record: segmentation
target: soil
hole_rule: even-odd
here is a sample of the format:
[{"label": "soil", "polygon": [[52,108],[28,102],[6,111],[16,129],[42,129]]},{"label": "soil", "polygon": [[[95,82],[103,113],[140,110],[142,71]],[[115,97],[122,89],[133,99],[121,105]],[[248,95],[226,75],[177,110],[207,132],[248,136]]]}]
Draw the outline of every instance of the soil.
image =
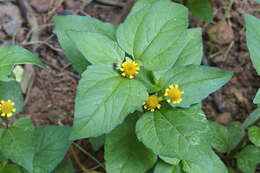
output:
[{"label": "soil", "polygon": [[[68,125],[72,124],[74,109],[74,102],[79,76],[72,68],[71,64],[67,60],[58,44],[56,36],[53,32],[52,17],[58,13],[70,11],[80,15],[88,15],[110,23],[117,24],[121,22],[128,13],[134,0],[112,0],[108,1],[104,0],[87,1],[81,0],[28,0],[37,18],[40,33],[39,42],[35,51],[48,68],[47,70],[35,67],[35,77],[32,86],[26,94],[26,105],[23,112],[17,117],[30,117],[36,125],[45,125],[49,124]],[[248,13],[260,17],[259,13],[260,7],[251,0],[236,0],[232,5],[230,0],[211,0],[214,10],[214,19],[212,23],[205,23],[194,17],[190,16],[191,27],[201,27],[203,30],[204,52],[203,64],[227,70],[233,71],[234,75],[231,81],[222,88],[203,101],[203,109],[210,120],[217,121],[223,124],[233,121],[243,121],[256,106],[252,102],[258,88],[260,88],[260,78],[256,73],[251,62],[246,44],[243,14]],[[19,5],[13,2],[0,2],[0,44],[8,44],[12,43],[17,44],[32,50],[35,43],[30,41],[31,28],[25,17],[19,14]],[[95,162],[78,151],[75,152],[78,153],[80,161],[86,168],[98,171],[102,171]],[[91,148],[87,140],[81,140],[79,143],[99,160],[103,162],[103,151],[94,152]],[[6,24],[13,29],[9,34],[5,29]],[[79,172],[81,172],[79,166],[76,166]],[[70,151],[68,157],[72,156]],[[105,3],[100,2],[109,2],[109,4]]]}]

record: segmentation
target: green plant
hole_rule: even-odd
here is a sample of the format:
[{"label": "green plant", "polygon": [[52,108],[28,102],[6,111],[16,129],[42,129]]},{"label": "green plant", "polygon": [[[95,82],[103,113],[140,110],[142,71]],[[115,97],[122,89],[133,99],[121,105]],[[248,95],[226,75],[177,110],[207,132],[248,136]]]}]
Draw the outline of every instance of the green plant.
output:
[{"label": "green plant", "polygon": [[140,0],[135,5],[123,24],[116,26],[87,17],[72,15],[54,17],[55,31],[64,52],[77,71],[81,73],[81,77],[77,91],[74,122],[70,138],[72,140],[87,138],[92,138],[91,141],[98,141],[99,147],[105,134],[105,151],[106,169],[107,173],[128,172],[144,173],[156,165],[154,172],[159,173],[162,168],[169,172],[184,171],[190,173],[206,173],[210,172],[219,173],[227,172],[225,166],[211,148],[209,123],[201,110],[200,101],[230,80],[233,73],[200,65],[203,53],[202,48],[201,29],[188,29],[188,10],[182,5],[165,1],[156,2],[144,0]]},{"label": "green plant", "polygon": [[[27,64],[29,63],[44,67],[44,66],[37,57],[27,50],[17,46],[1,46],[0,51],[0,118],[4,121],[3,128],[0,128],[0,173],[22,173],[26,172],[33,173],[48,173],[54,170],[58,164],[62,161],[71,143],[69,136],[71,128],[63,126],[55,126],[35,127],[29,119],[25,118],[21,118],[12,123],[11,124],[10,117],[15,115],[21,111],[23,107],[23,96],[20,85],[16,80],[17,75],[13,73],[13,69],[16,64]],[[58,167],[54,172],[58,173],[62,169]],[[67,165],[66,162],[62,163]]]}]

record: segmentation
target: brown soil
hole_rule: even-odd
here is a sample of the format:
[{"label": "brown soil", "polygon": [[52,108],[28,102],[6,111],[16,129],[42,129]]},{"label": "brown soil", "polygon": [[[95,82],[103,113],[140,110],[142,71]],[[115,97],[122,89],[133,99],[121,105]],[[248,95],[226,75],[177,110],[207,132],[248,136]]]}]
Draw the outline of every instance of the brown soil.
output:
[{"label": "brown soil", "polygon": [[[39,26],[41,26],[39,41],[42,41],[36,51],[39,55],[41,59],[47,66],[47,70],[35,67],[35,72],[36,76],[33,85],[27,95],[27,101],[24,110],[19,116],[30,117],[36,125],[57,124],[61,124],[72,125],[74,101],[79,75],[72,69],[71,64],[67,61],[60,48],[56,38],[53,32],[53,27],[50,19],[59,12],[66,10],[70,10],[75,13],[82,15],[88,15],[110,23],[118,24],[127,14],[132,5],[133,0],[110,0],[111,5],[99,3],[99,1],[91,1],[87,4],[82,0],[29,0],[30,5],[33,7]],[[260,88],[260,77],[257,76],[249,57],[248,50],[246,45],[243,14],[247,13],[256,15],[260,8],[250,0],[236,0],[229,10],[230,0],[212,0],[214,11],[214,22],[207,24],[195,18],[191,17],[191,27],[203,27],[204,50],[205,56],[202,64],[216,67],[227,70],[233,71],[234,75],[231,81],[221,89],[213,94],[203,101],[203,108],[208,118],[224,124],[234,120],[243,121],[256,106],[252,102],[258,88]],[[9,18],[0,18],[0,40],[4,43],[9,43],[14,42],[32,50],[33,43],[26,39],[29,35],[31,29],[25,18],[17,17],[23,23],[17,30],[16,35],[12,36],[7,34],[1,26],[4,19],[9,21]],[[80,160],[85,167],[103,171],[99,168],[94,168],[98,165],[80,152]],[[80,142],[85,149],[100,160],[103,159],[103,151],[94,152],[91,148],[88,142],[85,140]],[[18,4],[10,4],[17,8]]]}]

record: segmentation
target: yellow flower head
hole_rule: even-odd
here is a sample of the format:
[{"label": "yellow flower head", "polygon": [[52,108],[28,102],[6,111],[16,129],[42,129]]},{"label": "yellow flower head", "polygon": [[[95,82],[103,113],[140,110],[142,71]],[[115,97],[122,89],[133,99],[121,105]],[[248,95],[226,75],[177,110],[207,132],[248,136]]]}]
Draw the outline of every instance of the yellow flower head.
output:
[{"label": "yellow flower head", "polygon": [[122,71],[121,75],[125,77],[129,77],[127,78],[133,79],[135,76],[136,75],[140,72],[137,72],[141,69],[140,68],[136,62],[134,61],[127,61],[123,62],[120,68],[121,73]]},{"label": "yellow flower head", "polygon": [[147,98],[149,99],[144,102],[144,108],[152,112],[156,111],[155,110],[155,109],[159,109],[161,108],[161,104],[158,103],[164,99],[161,97],[159,97],[155,95],[152,95]]},{"label": "yellow flower head", "polygon": [[179,85],[170,85],[165,91],[164,97],[165,95],[167,98],[167,102],[175,104],[181,103],[182,101],[181,95],[184,94],[184,91],[183,91],[179,89]]},{"label": "yellow flower head", "polygon": [[7,101],[1,100],[0,107],[0,112],[2,117],[11,117],[16,110],[14,107],[15,103],[10,100]]}]

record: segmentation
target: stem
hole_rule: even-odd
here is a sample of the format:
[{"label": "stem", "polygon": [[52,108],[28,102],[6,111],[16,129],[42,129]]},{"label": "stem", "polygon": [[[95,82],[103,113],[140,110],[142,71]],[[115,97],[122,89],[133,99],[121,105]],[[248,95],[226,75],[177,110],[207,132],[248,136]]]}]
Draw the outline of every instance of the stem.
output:
[{"label": "stem", "polygon": [[104,165],[93,156],[79,145],[80,144],[74,143],[72,144],[76,147],[82,152],[93,160],[97,163],[103,168],[105,169]]}]

